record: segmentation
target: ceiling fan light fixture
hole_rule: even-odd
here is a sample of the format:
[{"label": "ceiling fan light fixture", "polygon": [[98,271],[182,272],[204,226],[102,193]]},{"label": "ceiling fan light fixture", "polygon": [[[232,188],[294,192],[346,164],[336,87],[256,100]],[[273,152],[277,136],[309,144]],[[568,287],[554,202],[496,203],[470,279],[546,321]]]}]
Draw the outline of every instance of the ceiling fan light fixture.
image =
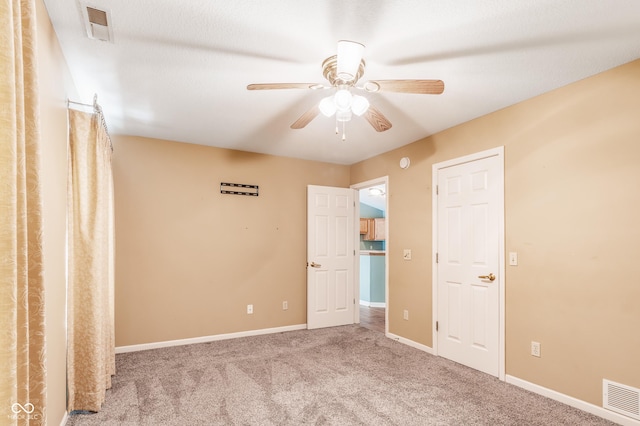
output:
[{"label": "ceiling fan light fixture", "polygon": [[357,95],[354,95],[351,107],[352,112],[358,116],[360,116],[366,112],[370,105],[368,100],[365,97]]},{"label": "ceiling fan light fixture", "polygon": [[352,117],[352,113],[351,110],[338,110],[336,113],[336,120],[339,122],[346,122],[350,121]]},{"label": "ceiling fan light fixture", "polygon": [[334,97],[335,107],[340,111],[346,111],[350,110],[353,102],[353,96],[348,89],[341,89],[336,92]]},{"label": "ceiling fan light fixture", "polygon": [[337,58],[337,77],[341,80],[347,82],[354,80],[358,72],[364,51],[364,45],[353,41],[345,40],[338,41]]},{"label": "ceiling fan light fixture", "polygon": [[333,96],[329,96],[322,99],[319,104],[318,107],[320,111],[324,116],[329,117],[336,113],[337,108],[336,107]]}]

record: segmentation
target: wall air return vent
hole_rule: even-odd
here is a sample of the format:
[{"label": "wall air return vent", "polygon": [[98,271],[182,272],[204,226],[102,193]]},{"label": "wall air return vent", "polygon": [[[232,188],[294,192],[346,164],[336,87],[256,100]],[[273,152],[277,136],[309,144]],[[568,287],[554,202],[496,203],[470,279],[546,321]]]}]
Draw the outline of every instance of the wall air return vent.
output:
[{"label": "wall air return vent", "polygon": [[640,420],[640,389],[635,388],[617,383],[604,379],[603,382],[603,407],[610,410],[630,417],[635,419]]},{"label": "wall air return vent", "polygon": [[82,3],[81,8],[84,20],[87,36],[92,39],[111,42],[113,39],[113,35],[110,24],[111,22],[111,16],[109,11],[99,9],[95,7],[84,4]]}]

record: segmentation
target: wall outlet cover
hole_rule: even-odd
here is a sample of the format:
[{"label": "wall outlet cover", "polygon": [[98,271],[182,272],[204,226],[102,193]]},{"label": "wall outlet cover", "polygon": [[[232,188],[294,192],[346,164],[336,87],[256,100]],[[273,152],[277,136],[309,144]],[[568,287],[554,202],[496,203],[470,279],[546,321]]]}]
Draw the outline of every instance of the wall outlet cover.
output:
[{"label": "wall outlet cover", "polygon": [[531,355],[536,357],[540,357],[541,355],[541,344],[538,342],[532,341],[531,344]]}]

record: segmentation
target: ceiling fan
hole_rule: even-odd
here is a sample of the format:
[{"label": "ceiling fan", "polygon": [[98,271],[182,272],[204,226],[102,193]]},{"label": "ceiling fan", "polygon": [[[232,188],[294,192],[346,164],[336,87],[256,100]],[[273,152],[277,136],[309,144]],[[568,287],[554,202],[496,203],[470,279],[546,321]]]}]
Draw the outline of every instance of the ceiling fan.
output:
[{"label": "ceiling fan", "polygon": [[366,97],[353,94],[352,91],[359,90],[369,93],[373,93],[382,91],[419,94],[441,94],[444,90],[444,82],[440,80],[370,80],[361,85],[356,85],[365,72],[365,62],[363,58],[364,45],[353,41],[339,40],[337,54],[324,60],[322,64],[323,75],[330,84],[308,83],[273,83],[251,84],[247,86],[247,90],[300,89],[320,90],[325,89],[334,89],[335,93],[331,96],[323,98],[320,102],[300,116],[290,127],[294,129],[302,129],[314,119],[320,113],[328,117],[335,115],[337,123],[343,123],[343,140],[345,139],[344,124],[352,118],[353,114],[364,117],[376,131],[383,132],[391,128],[392,124],[383,114],[370,104]]}]

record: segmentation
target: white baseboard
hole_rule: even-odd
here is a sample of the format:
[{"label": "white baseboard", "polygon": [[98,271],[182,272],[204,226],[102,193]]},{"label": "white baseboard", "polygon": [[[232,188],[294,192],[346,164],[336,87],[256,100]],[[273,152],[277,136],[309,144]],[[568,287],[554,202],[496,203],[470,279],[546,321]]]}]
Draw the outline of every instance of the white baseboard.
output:
[{"label": "white baseboard", "polygon": [[379,308],[386,308],[386,303],[384,302],[370,302],[362,300],[360,300],[359,304],[363,306]]},{"label": "white baseboard", "polygon": [[510,375],[506,375],[506,382],[543,396],[547,397],[573,407],[624,426],[636,426],[640,425],[640,421],[631,418],[611,411],[595,405],[561,393],[541,386],[518,378]]},{"label": "white baseboard", "polygon": [[143,344],[115,347],[115,354],[169,347],[201,343],[245,337],[299,330],[306,329],[308,324],[299,324],[297,325],[287,326],[263,329],[232,333],[206,336],[184,339],[158,342]]},{"label": "white baseboard", "polygon": [[64,415],[60,423],[60,426],[65,426],[67,422],[68,418],[68,413],[65,411]]},{"label": "white baseboard", "polygon": [[430,354],[433,354],[433,348],[427,346],[408,339],[402,337],[391,333],[386,333],[386,337],[415,348]]}]

